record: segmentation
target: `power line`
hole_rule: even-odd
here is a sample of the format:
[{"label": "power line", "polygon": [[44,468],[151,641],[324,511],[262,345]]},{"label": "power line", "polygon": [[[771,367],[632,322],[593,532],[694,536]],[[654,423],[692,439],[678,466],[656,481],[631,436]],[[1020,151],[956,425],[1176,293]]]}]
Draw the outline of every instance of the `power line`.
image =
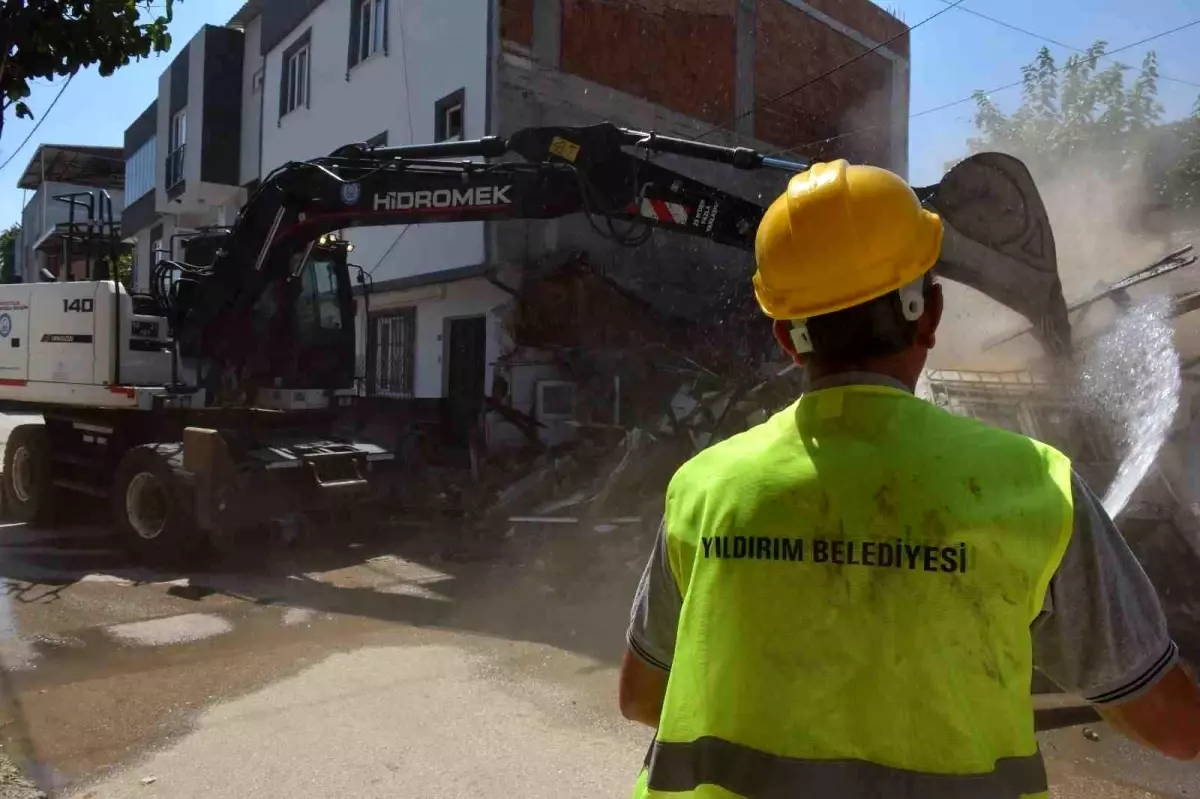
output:
[{"label": "power line", "polygon": [[[846,138],[880,129],[883,125],[876,124],[833,136],[828,138],[799,145],[769,154],[776,156],[795,153],[805,149],[831,143]],[[1110,57],[1117,54],[1165,37],[1200,24],[1199,19],[1123,46],[1114,50],[1106,52],[1105,56]],[[912,120],[966,103],[976,99],[977,91],[965,97],[911,114],[907,119]],[[984,95],[989,95],[1024,85],[1023,79],[983,92]],[[1049,74],[1057,74],[1069,66],[1065,64],[1052,70]]]},{"label": "power line", "polygon": [[[1000,26],[1062,48],[1082,54],[1086,54],[1085,50],[1020,27],[964,6],[957,9],[961,12],[975,16]],[[1200,82],[1196,82],[1169,76],[1159,73],[1158,79],[1193,87],[1200,88]],[[1111,60],[1110,56],[1102,54],[1101,59]],[[938,0],[948,4],[951,0]]]},{"label": "power line", "polygon": [[699,140],[719,130],[726,129],[759,110],[763,110],[776,103],[791,96],[872,54],[886,47],[916,29],[960,5],[966,0],[943,0],[948,3],[947,7],[940,10],[889,38],[812,78],[736,116],[727,122],[713,127],[696,136],[693,140]]},{"label": "power line", "polygon": [[42,114],[26,137],[21,143],[0,166],[1,173],[15,158],[36,133],[49,114],[53,109],[73,79],[74,72],[67,79],[56,95],[51,103]]}]

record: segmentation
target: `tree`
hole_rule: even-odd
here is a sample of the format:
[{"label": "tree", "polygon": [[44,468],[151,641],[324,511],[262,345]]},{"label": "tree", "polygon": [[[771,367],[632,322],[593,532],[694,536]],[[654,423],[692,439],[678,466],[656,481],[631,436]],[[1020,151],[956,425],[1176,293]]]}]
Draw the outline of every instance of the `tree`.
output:
[{"label": "tree", "polygon": [[1152,190],[1151,196],[1159,208],[1180,210],[1200,208],[1200,100],[1198,100],[1189,116],[1184,119],[1165,126],[1150,140],[1145,161],[1146,179]]},{"label": "tree", "polygon": [[985,92],[975,92],[977,136],[968,140],[969,151],[1000,150],[1022,159],[1038,181],[1052,181],[1064,172],[1097,171],[1111,175],[1133,167],[1143,189],[1143,196],[1130,202],[1138,207],[1132,212],[1145,223],[1149,213],[1200,208],[1200,99],[1189,118],[1162,124],[1164,110],[1157,97],[1159,76],[1156,53],[1148,52],[1130,85],[1126,80],[1133,69],[1119,62],[1100,68],[1107,44],[1099,40],[1084,52],[1070,57],[1059,66],[1047,48],[1041,48],[1033,62],[1023,68],[1023,96],[1019,108],[1006,115]]},{"label": "tree", "polygon": [[131,281],[133,266],[133,254],[131,250],[126,249],[115,257],[113,260],[115,267],[115,277],[128,289],[132,290],[132,285]]},{"label": "tree", "polygon": [[15,267],[16,239],[21,227],[15,223],[0,233],[0,283],[7,284],[15,282]]},{"label": "tree", "polygon": [[1132,85],[1127,88],[1125,78],[1131,67],[1117,62],[1100,69],[1107,42],[1098,41],[1081,54],[1072,55],[1060,67],[1048,49],[1043,46],[1032,63],[1023,68],[1023,101],[1014,113],[1005,115],[986,93],[977,90],[975,122],[979,135],[968,142],[971,151],[1001,150],[1023,159],[1036,175],[1050,176],[1084,156],[1100,158],[1115,169],[1128,165],[1144,151],[1146,137],[1160,125],[1164,109],[1157,99],[1158,73],[1156,52],[1148,52]]},{"label": "tree", "polygon": [[[3,131],[4,116],[10,106],[15,108],[17,118],[33,118],[33,113],[25,101],[30,95],[30,81],[73,75],[81,69],[98,64],[100,75],[106,77],[131,61],[169,50],[171,41],[167,28],[172,19],[173,0],[0,0],[0,136]],[[156,8],[163,13],[150,20],[149,13]]]}]

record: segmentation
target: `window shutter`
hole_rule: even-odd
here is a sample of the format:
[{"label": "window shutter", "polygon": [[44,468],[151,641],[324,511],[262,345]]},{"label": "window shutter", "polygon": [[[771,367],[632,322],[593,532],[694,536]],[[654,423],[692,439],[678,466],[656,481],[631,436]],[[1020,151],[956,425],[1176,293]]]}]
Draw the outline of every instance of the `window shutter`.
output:
[{"label": "window shutter", "polygon": [[348,46],[347,77],[349,81],[349,72],[358,62],[359,45],[362,19],[361,21],[360,8],[361,0],[349,0],[351,20]]}]

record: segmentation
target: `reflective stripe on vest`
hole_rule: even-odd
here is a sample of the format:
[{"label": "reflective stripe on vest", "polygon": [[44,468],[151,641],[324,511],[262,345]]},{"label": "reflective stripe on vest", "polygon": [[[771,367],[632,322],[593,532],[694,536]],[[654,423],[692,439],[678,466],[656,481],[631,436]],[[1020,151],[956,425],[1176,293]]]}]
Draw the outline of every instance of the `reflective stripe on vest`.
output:
[{"label": "reflective stripe on vest", "polygon": [[704,451],[677,472],[667,493],[667,559],[684,598],[654,757],[635,795],[717,797],[833,796],[909,797],[981,796],[1014,799],[1046,792],[1031,710],[1032,643],[1029,629],[1069,540],[1072,523],[1070,461],[1049,446],[939,410],[905,392],[879,386],[848,386],[814,391],[764,424]]},{"label": "reflective stripe on vest", "polygon": [[1046,792],[1048,788],[1044,765],[1039,755],[999,759],[990,773],[965,775],[920,773],[854,760],[822,761],[780,757],[709,736],[690,743],[655,743],[650,756],[651,775],[648,786],[651,790],[672,793],[694,791],[702,785],[716,785],[747,799],[774,799],[778,797],[873,797],[927,799],[1014,799]]}]

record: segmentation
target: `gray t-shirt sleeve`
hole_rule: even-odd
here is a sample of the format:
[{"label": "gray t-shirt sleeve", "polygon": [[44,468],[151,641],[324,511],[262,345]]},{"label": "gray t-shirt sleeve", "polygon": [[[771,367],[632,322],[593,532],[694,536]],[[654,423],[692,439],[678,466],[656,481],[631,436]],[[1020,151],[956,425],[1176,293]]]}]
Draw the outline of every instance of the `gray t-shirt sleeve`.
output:
[{"label": "gray t-shirt sleeve", "polygon": [[1042,614],[1033,623],[1034,666],[1065,691],[1078,695],[1098,705],[1130,700],[1149,688],[1174,665],[1179,655],[1167,629],[1166,619],[1153,585],[1096,496],[1078,476],[1073,474],[1074,529],[1064,557],[1050,584]]},{"label": "gray t-shirt sleeve", "polygon": [[660,669],[669,671],[674,655],[676,636],[682,605],[682,596],[675,578],[671,572],[666,550],[665,520],[660,525],[654,547],[639,583],[633,604],[627,638],[629,649],[643,662]]}]

